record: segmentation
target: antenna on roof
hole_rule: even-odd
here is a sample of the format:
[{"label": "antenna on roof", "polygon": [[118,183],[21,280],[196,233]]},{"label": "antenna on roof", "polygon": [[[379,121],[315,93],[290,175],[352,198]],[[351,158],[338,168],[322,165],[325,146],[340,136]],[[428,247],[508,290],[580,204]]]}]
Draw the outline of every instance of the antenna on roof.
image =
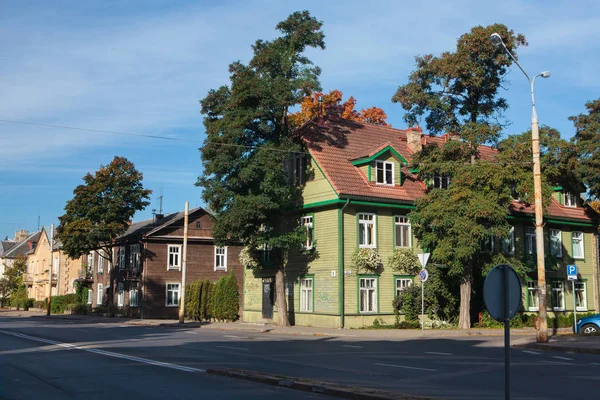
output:
[{"label": "antenna on roof", "polygon": [[163,206],[162,208],[163,200],[163,196],[162,194],[158,197],[159,201],[159,214],[163,215]]},{"label": "antenna on roof", "polygon": [[37,227],[37,231],[41,230],[40,229],[40,225],[41,217],[40,218],[39,209],[38,211],[38,216]]}]

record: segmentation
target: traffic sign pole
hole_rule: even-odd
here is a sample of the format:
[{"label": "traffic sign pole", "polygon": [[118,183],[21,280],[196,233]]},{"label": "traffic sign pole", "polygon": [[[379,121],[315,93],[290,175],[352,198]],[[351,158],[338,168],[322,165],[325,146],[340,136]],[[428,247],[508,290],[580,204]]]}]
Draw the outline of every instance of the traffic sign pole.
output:
[{"label": "traffic sign pole", "polygon": [[574,330],[575,330],[577,325],[576,308],[576,301],[575,284],[575,280],[572,280],[572,290],[573,294],[574,318]]},{"label": "traffic sign pole", "polygon": [[567,265],[567,274],[568,280],[572,281],[573,303],[574,311],[573,316],[574,314],[574,329],[575,329],[577,325],[576,310],[576,303],[575,282],[578,276],[577,267],[576,263],[575,264]]}]

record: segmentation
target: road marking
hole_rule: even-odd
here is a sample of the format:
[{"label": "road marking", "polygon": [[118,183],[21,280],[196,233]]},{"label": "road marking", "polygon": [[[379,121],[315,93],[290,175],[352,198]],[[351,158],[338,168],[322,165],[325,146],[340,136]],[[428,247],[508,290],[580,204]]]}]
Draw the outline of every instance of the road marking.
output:
[{"label": "road marking", "polygon": [[248,349],[246,348],[233,347],[227,346],[217,346],[215,347],[221,348],[237,350],[241,350],[248,351]]},{"label": "road marking", "polygon": [[529,354],[537,355],[541,354],[541,353],[533,351],[528,350],[524,350],[521,352]]},{"label": "road marking", "polygon": [[453,355],[452,353],[436,352],[425,352],[426,354],[437,355],[442,355],[449,356]]},{"label": "road marking", "polygon": [[185,331],[186,334],[195,334],[198,332],[194,331],[190,331],[192,330],[188,331]]},{"label": "road marking", "polygon": [[363,346],[349,345],[342,345],[342,347],[353,348],[363,348]]},{"label": "road marking", "polygon": [[2,333],[13,336],[34,341],[55,345],[70,350],[77,350],[102,355],[109,357],[124,359],[141,363],[189,372],[205,372],[205,370],[174,364],[138,357],[97,349],[80,346],[68,343],[64,343],[51,340],[8,331],[0,330]]},{"label": "road marking", "polygon": [[411,369],[416,370],[430,371],[434,372],[438,370],[435,369],[423,368],[406,366],[389,364],[379,363],[375,363],[375,365],[392,367],[399,368]]},{"label": "road marking", "polygon": [[589,364],[594,365],[600,365],[600,363],[592,362]]},{"label": "road marking", "polygon": [[564,362],[556,361],[550,361],[542,360],[544,361],[540,361],[540,363],[550,364],[557,365],[573,365],[573,363]]},{"label": "road marking", "polygon": [[570,361],[575,361],[573,360],[575,359],[566,357],[558,356],[552,356],[552,358],[563,360]]},{"label": "road marking", "polygon": [[224,335],[224,337],[231,338],[240,338],[239,336],[231,335]]}]

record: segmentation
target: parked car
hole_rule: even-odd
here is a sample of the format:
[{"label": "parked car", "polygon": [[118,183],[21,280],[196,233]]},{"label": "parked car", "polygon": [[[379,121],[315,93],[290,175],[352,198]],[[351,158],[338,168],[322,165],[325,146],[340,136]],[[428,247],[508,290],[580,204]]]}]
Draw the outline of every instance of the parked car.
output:
[{"label": "parked car", "polygon": [[600,335],[600,314],[594,314],[596,315],[589,316],[578,320],[574,330],[576,334],[585,335]]}]

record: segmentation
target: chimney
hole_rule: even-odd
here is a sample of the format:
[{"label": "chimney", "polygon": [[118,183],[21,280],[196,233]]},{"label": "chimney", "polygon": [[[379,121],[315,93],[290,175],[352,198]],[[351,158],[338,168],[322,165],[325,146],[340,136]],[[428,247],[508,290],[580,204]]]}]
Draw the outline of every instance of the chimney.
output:
[{"label": "chimney", "polygon": [[19,243],[23,242],[27,237],[28,235],[28,231],[26,230],[17,230],[15,234],[15,239],[13,239]]},{"label": "chimney", "polygon": [[414,127],[411,127],[405,130],[407,140],[407,144],[410,150],[414,153],[420,152],[422,149],[422,143],[421,139],[422,133],[422,129],[418,126]]},{"label": "chimney", "polygon": [[152,222],[156,223],[162,219],[164,218],[164,214],[155,214],[154,217],[154,221]]}]

